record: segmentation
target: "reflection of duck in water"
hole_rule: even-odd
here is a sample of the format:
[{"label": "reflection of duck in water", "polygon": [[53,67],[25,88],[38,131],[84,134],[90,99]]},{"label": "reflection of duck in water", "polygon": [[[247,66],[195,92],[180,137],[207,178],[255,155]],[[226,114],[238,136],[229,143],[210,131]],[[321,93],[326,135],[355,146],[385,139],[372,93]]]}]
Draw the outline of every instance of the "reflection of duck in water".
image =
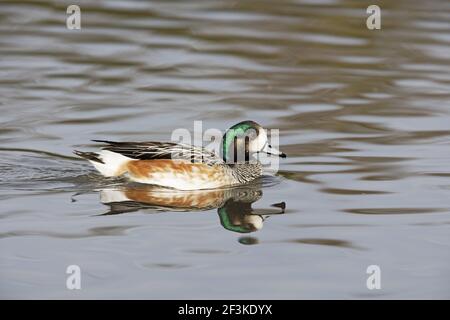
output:
[{"label": "reflection of duck in water", "polygon": [[262,192],[259,186],[251,186],[229,189],[194,191],[179,191],[144,185],[131,185],[129,186],[124,186],[118,189],[106,189],[102,190],[100,195],[102,203],[109,206],[111,210],[102,215],[110,215],[136,211],[143,209],[152,209],[160,211],[200,211],[218,208],[218,212],[221,225],[228,230],[241,233],[246,233],[259,230],[263,227],[263,223],[267,216],[274,214],[279,214],[284,213],[285,206],[284,202],[272,205],[280,208],[280,210],[268,209],[252,209],[251,204],[262,198]]},{"label": "reflection of duck in water", "polygon": [[258,159],[259,152],[286,158],[286,155],[270,146],[265,128],[252,121],[243,121],[230,128],[224,136],[222,146],[222,157],[203,148],[184,144],[169,142],[165,143],[157,142],[118,142],[99,140],[93,140],[106,144],[99,153],[75,151],[75,154],[90,161],[98,171],[107,177],[120,176],[125,175],[132,181],[141,183],[173,188],[180,190],[193,190],[208,189],[242,185],[254,180],[262,175],[262,164],[258,161],[253,161],[254,158]]}]

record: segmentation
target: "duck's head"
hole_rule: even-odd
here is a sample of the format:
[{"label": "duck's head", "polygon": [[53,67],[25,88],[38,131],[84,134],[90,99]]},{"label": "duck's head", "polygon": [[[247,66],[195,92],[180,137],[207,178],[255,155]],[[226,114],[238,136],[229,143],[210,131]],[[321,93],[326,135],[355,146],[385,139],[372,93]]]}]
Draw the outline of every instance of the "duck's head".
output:
[{"label": "duck's head", "polygon": [[257,153],[264,153],[284,158],[287,156],[280,151],[274,148],[269,144],[266,130],[256,122],[248,120],[236,124],[229,128],[223,137],[222,146],[223,158],[225,162],[229,163],[248,162],[251,156]]}]

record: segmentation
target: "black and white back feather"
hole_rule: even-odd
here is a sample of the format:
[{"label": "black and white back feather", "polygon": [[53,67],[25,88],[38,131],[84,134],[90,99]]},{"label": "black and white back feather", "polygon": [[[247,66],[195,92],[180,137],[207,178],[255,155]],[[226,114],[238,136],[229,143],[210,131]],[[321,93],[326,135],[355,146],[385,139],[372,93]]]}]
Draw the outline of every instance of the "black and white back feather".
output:
[{"label": "black and white back feather", "polygon": [[185,144],[169,142],[118,142],[103,140],[92,140],[95,142],[100,142],[108,145],[101,149],[121,154],[122,155],[134,159],[143,160],[174,159],[189,161],[193,163],[203,163],[209,165],[222,165],[226,163],[213,152],[204,148]]}]

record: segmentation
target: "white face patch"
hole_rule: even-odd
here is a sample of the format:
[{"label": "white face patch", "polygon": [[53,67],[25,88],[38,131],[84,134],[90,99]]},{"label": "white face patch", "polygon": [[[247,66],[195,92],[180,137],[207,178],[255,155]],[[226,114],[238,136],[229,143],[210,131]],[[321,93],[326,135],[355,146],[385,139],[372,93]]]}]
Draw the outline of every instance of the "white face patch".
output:
[{"label": "white face patch", "polygon": [[259,152],[263,150],[268,145],[267,135],[266,131],[262,128],[248,128],[245,132],[241,132],[237,134],[233,143],[230,156],[234,163],[239,163],[250,162],[258,160],[258,156]]}]

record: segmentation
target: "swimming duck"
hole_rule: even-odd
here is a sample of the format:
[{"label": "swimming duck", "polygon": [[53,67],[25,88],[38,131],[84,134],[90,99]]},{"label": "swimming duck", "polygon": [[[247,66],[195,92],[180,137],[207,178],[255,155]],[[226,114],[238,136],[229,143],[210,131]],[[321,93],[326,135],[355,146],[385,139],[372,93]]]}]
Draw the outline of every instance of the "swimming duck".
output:
[{"label": "swimming duck", "polygon": [[94,140],[92,141],[106,144],[99,153],[74,151],[75,154],[91,162],[100,173],[107,177],[112,177],[126,175],[131,181],[182,190],[190,190],[211,189],[246,184],[262,175],[262,164],[258,161],[251,161],[255,154],[264,153],[284,158],[287,156],[269,145],[266,130],[254,121],[243,121],[231,127],[224,135],[222,142],[222,157],[204,148],[179,143],[167,142],[118,142],[103,140]]}]

